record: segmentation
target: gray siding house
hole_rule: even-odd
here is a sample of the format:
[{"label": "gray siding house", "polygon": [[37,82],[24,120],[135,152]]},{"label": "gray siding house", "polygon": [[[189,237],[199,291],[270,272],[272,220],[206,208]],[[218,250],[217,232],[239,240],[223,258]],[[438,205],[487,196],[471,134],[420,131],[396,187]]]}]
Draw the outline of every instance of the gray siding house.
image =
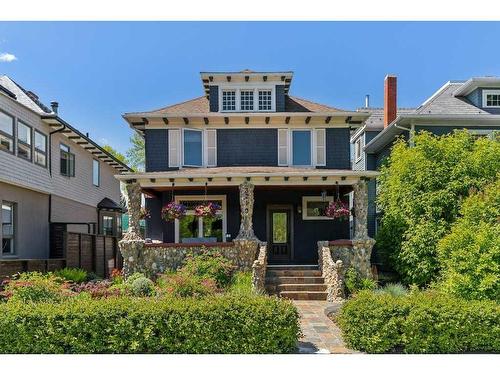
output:
[{"label": "gray siding house", "polygon": [[0,239],[2,246],[0,259],[46,259],[50,257],[50,224],[62,224],[72,231],[109,234],[117,235],[121,226],[120,189],[119,182],[113,175],[128,171],[128,167],[108,153],[88,137],[62,119],[57,112],[57,103],[53,101],[51,110],[42,104],[34,93],[27,91],[7,76],[0,76],[0,201],[2,209]]}]

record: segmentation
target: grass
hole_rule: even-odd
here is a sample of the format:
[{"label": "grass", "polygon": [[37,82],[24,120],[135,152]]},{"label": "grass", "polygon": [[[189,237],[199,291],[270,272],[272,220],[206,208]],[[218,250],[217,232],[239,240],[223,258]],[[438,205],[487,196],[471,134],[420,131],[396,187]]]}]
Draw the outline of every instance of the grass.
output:
[{"label": "grass", "polygon": [[228,291],[234,293],[253,293],[252,286],[252,276],[251,272],[236,272],[233,276],[231,282],[229,286]]}]

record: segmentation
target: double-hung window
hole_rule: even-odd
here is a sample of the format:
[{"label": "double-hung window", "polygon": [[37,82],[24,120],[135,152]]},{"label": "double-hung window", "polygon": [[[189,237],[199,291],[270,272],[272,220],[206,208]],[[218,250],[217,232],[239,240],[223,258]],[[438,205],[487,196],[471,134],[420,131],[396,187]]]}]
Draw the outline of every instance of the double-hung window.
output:
[{"label": "double-hung window", "polygon": [[241,90],[240,93],[240,107],[242,111],[253,111],[254,107],[254,91],[252,90]]},{"label": "double-hung window", "polygon": [[95,186],[99,186],[100,182],[100,165],[98,160],[94,159],[93,158],[92,167],[92,175],[93,185]]},{"label": "double-hung window", "polygon": [[183,129],[183,146],[184,166],[192,166],[201,167],[203,164],[203,144],[202,137],[203,133],[201,130],[187,129]]},{"label": "double-hung window", "polygon": [[357,162],[361,159],[362,155],[363,142],[363,138],[361,135],[355,142],[355,148],[354,152],[355,156],[355,162]]},{"label": "double-hung window", "polygon": [[236,109],[236,91],[234,90],[223,90],[222,93],[222,107],[223,111],[235,111]]},{"label": "double-hung window", "polygon": [[292,165],[297,166],[311,166],[311,130],[292,130]]},{"label": "double-hung window", "polygon": [[10,116],[5,113],[0,111],[0,149],[13,153],[14,149],[14,117]]},{"label": "double-hung window", "polygon": [[494,108],[500,108],[500,90],[483,90],[483,107]]},{"label": "double-hung window", "polygon": [[27,125],[20,121],[18,121],[17,130],[17,153],[19,157],[29,160],[31,160],[32,150],[32,131],[31,127]]},{"label": "double-hung window", "polygon": [[15,254],[15,203],[3,201],[1,206],[2,206],[1,218],[2,230],[2,255],[11,255]]},{"label": "double-hung window", "polygon": [[259,90],[258,94],[259,106],[259,111],[270,111],[272,108],[272,91],[270,90]]},{"label": "double-hung window", "polygon": [[36,130],[34,132],[34,162],[39,165],[46,167],[47,165],[47,136]]},{"label": "double-hung window", "polygon": [[69,177],[75,177],[75,155],[70,152],[70,148],[64,144],[60,144],[60,171],[61,175]]}]

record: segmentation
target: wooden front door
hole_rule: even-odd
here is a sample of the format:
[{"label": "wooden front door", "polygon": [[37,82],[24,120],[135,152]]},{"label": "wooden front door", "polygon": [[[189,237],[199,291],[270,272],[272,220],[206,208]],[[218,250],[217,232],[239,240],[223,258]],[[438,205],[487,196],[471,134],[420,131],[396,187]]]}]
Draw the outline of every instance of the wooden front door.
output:
[{"label": "wooden front door", "polygon": [[269,250],[268,254],[270,263],[284,263],[289,262],[292,258],[292,206],[270,206],[268,209],[268,223],[267,238]]}]

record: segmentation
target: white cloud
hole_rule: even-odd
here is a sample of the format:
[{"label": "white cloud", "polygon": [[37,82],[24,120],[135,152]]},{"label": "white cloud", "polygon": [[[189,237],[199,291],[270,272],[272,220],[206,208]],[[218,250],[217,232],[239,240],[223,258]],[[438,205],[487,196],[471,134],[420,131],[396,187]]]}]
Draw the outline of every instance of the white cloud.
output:
[{"label": "white cloud", "polygon": [[17,57],[15,55],[8,53],[0,53],[0,62],[11,62],[17,60]]}]

